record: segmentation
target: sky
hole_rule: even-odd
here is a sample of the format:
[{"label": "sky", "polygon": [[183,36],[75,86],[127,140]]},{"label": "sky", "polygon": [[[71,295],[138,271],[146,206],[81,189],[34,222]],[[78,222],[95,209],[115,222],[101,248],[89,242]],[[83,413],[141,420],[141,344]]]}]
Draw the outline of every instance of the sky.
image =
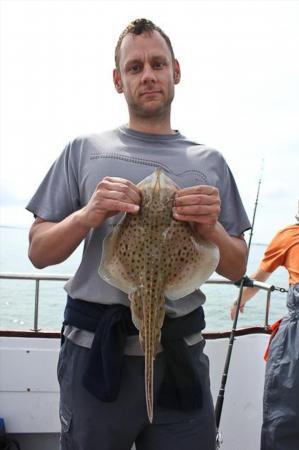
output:
[{"label": "sky", "polygon": [[139,17],[149,18],[162,28],[170,37],[182,71],[182,82],[177,86],[172,112],[172,127],[200,143],[205,144],[222,152],[234,174],[248,217],[252,219],[257,196],[258,182],[261,181],[252,242],[268,243],[278,229],[293,222],[298,208],[299,186],[299,1],[212,1],[86,1],[60,0],[11,1],[0,0],[1,14],[0,85],[1,116],[0,167],[0,225],[30,225],[32,217],[24,208],[50,166],[68,142],[78,136],[105,131],[127,122],[127,108],[123,97],[116,93],[112,81],[114,50],[118,36],[130,21]]}]

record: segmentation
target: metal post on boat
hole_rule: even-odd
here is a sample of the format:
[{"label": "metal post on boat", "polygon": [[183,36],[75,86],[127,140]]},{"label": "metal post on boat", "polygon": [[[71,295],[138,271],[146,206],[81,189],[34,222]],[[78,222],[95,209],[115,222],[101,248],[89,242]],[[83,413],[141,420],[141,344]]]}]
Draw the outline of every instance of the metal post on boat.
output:
[{"label": "metal post on boat", "polygon": [[272,290],[268,290],[267,293],[266,304],[265,321],[265,328],[268,328],[269,326],[269,318],[270,306],[271,294]]},{"label": "metal post on boat", "polygon": [[35,298],[34,317],[34,321],[33,330],[31,331],[38,332],[41,330],[38,327],[39,302],[39,293],[40,281],[41,280],[37,279],[35,281]]},{"label": "metal post on boat", "polygon": [[12,273],[0,273],[0,279],[23,280],[35,280],[35,299],[34,316],[34,320],[33,329],[30,330],[34,332],[38,332],[42,329],[38,327],[39,305],[40,281],[44,280],[53,281],[66,281],[72,276],[69,274],[44,274],[40,275],[19,273],[20,274]]}]

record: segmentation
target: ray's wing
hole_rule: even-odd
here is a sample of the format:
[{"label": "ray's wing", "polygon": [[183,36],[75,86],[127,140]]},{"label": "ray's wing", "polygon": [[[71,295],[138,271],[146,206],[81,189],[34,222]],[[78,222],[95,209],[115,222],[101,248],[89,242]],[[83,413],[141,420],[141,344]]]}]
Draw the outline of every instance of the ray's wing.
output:
[{"label": "ray's wing", "polygon": [[141,269],[141,261],[140,254],[143,250],[144,232],[144,228],[139,224],[138,216],[126,214],[123,219],[114,229],[111,234],[105,238],[103,244],[101,261],[99,269],[99,275],[108,283],[129,294],[138,288],[138,275]]},{"label": "ray's wing", "polygon": [[[137,276],[142,272],[142,256],[144,252],[144,242],[146,231],[142,224],[142,219],[140,213],[136,215],[125,214],[123,218],[110,234],[103,240],[102,255],[100,265],[98,272],[101,277],[108,283],[114,286],[128,294],[135,291],[140,283]],[[142,191],[147,190],[152,190],[157,178],[157,170],[143,180],[137,185]]]},{"label": "ray's wing", "polygon": [[170,300],[175,300],[185,296],[192,292],[209,278],[216,268],[219,261],[219,251],[217,246],[203,239],[196,233],[192,229],[189,223],[176,221],[173,220],[167,233],[165,245],[165,264],[167,264],[167,280],[164,293]]}]

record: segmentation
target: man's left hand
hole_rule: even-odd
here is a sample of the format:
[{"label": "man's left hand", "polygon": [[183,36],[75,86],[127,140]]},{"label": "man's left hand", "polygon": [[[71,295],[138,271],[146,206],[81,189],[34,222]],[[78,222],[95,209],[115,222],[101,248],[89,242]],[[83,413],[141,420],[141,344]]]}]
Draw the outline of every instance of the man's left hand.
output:
[{"label": "man's left hand", "polygon": [[199,185],[178,190],[176,194],[173,210],[173,217],[177,220],[186,221],[195,223],[197,231],[205,238],[209,239],[213,233],[217,224],[220,212],[221,202],[218,189],[216,187],[205,185]]}]

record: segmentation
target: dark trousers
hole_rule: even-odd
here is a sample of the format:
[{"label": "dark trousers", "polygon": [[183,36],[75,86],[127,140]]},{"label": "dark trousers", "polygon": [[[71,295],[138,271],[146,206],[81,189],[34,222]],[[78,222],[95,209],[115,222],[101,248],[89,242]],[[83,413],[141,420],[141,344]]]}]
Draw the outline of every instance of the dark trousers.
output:
[{"label": "dark trousers", "polygon": [[[203,407],[199,410],[188,412],[164,409],[156,406],[154,410],[154,422],[150,424],[147,417],[145,402],[144,373],[144,358],[137,356],[125,356],[122,375],[122,383],[120,393],[116,401],[109,403],[100,401],[88,392],[81,384],[81,379],[88,355],[89,349],[76,345],[67,338],[61,348],[58,365],[58,378],[60,385],[60,417],[62,430],[60,450],[130,450],[135,441],[136,450],[163,450],[167,449],[178,450],[215,450],[215,424],[214,411],[209,383],[209,362],[207,356],[203,353],[204,341],[191,347],[192,355],[195,359],[202,382],[203,400]],[[154,372],[154,397],[156,398],[165,368],[164,352],[156,356]]]},{"label": "dark trousers", "polygon": [[299,450],[299,283],[294,286],[290,286],[288,296],[288,300],[287,304],[289,312],[288,316],[283,319],[277,333],[271,342],[269,356],[266,367],[264,391],[264,396],[263,423],[261,437],[261,450]]}]

